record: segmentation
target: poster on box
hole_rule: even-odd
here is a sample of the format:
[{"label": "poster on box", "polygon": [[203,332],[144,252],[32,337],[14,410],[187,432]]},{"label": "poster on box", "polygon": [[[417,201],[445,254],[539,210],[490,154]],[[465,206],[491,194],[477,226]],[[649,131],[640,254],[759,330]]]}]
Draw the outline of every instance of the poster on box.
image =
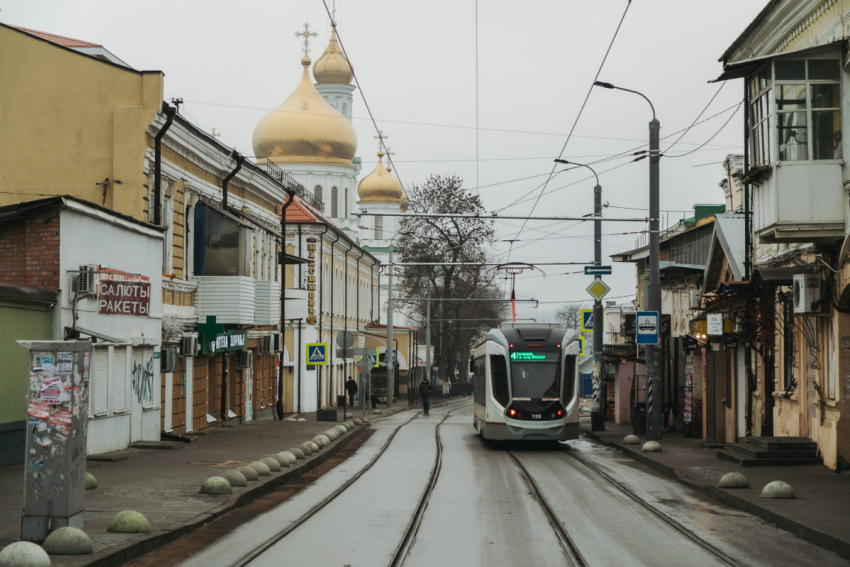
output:
[{"label": "poster on box", "polygon": [[57,370],[60,375],[64,375],[71,374],[73,366],[73,357],[72,353],[68,352],[58,352],[56,359],[56,366]]},{"label": "poster on box", "polygon": [[49,404],[43,402],[37,401],[30,401],[29,403],[27,415],[38,419],[47,419],[49,416]]},{"label": "poster on box", "polygon": [[684,415],[684,421],[687,423],[691,423],[692,419],[692,412],[685,412]]},{"label": "poster on box", "polygon": [[57,376],[57,377],[46,378],[42,381],[41,386],[40,401],[47,404],[59,404],[62,396],[62,383],[61,378]]}]

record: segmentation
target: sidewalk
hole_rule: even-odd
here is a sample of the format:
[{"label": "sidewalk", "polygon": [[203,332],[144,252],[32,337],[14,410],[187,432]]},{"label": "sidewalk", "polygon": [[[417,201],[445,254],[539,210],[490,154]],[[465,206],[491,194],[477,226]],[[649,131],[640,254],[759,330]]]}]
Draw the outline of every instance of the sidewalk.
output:
[{"label": "sidewalk", "polygon": [[[619,450],[638,461],[730,506],[757,516],[819,546],[835,552],[843,557],[850,559],[850,473],[838,474],[825,466],[745,467],[716,459],[716,449],[700,448],[700,439],[684,438],[680,435],[668,434],[661,440],[663,453],[641,453],[641,445],[625,445],[621,443],[625,436],[632,433],[631,426],[606,423],[604,432],[592,432],[589,418],[582,420],[581,427],[587,436]],[[785,481],[794,489],[797,498],[785,500],[760,498],[761,489],[773,480]],[[717,485],[721,477],[728,472],[739,472],[746,476],[751,486],[746,489],[719,489]],[[646,442],[643,434],[640,441]]]},{"label": "sidewalk", "polygon": [[[290,467],[241,488],[234,488],[230,495],[207,495],[199,492],[202,482],[226,469],[238,467],[301,444],[342,421],[343,411],[339,408],[339,422],[317,422],[315,413],[297,415],[305,421],[255,421],[242,424],[231,422],[197,433],[197,440],[191,443],[173,442],[143,443],[148,449],[134,446],[120,452],[88,457],[86,470],[97,478],[98,488],[85,493],[85,531],[93,542],[94,554],[79,556],[51,556],[53,566],[92,567],[117,566],[167,544],[195,530],[208,522],[248,503],[323,463],[338,450],[367,431],[368,426],[359,426],[325,448]],[[0,468],[0,548],[19,540],[23,489],[23,465]],[[108,522],[117,512],[130,509],[142,513],[150,522],[151,532],[147,534],[119,534],[106,531]],[[369,409],[366,415],[372,421],[409,409],[400,403],[388,411],[384,406],[380,415],[373,415]],[[348,419],[364,417],[361,409],[348,410]]]}]

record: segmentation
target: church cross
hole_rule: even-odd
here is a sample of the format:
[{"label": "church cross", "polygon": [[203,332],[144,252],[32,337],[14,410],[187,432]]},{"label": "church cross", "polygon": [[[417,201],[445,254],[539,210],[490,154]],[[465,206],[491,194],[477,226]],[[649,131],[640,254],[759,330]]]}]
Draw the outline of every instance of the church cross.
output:
[{"label": "church cross", "polygon": [[304,31],[295,32],[295,37],[303,37],[303,46],[304,56],[307,57],[309,53],[310,49],[309,45],[310,37],[316,37],[318,34],[314,31],[309,31],[309,23],[304,22]]},{"label": "church cross", "polygon": [[221,134],[220,132],[216,132],[216,130],[217,129],[213,128],[211,133],[210,134],[211,137],[216,138],[217,138],[221,136]]},{"label": "church cross", "polygon": [[373,138],[378,140],[379,149],[379,153],[381,150],[382,152],[385,147],[384,140],[388,138],[389,136],[384,134],[382,130],[379,130],[378,135],[374,136],[373,137]]},{"label": "church cross", "polygon": [[395,152],[392,152],[390,148],[388,146],[386,149],[386,154],[388,159],[387,166],[387,171],[390,172],[391,170],[390,164],[391,162],[391,156],[395,156]]}]

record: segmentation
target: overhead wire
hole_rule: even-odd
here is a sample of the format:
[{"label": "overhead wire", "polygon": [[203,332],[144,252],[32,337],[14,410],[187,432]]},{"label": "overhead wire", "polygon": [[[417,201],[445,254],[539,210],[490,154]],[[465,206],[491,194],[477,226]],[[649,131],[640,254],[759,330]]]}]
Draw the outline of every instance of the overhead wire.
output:
[{"label": "overhead wire", "polygon": [[[627,0],[627,5],[619,22],[616,29],[589,89],[585,98],[580,108],[575,120],[559,153],[559,159],[563,154],[579,121],[594,88],[594,84],[598,79],[605,64],[627,14],[631,4],[631,0]],[[544,195],[549,182],[555,172],[558,164],[554,162],[552,169],[537,198],[528,216],[530,218],[543,195]],[[525,225],[517,232],[516,238],[520,235]],[[508,259],[511,257],[509,253]]]},{"label": "overhead wire", "polygon": [[666,149],[664,153],[668,152],[690,131],[705,112],[707,111],[711,104],[719,94],[725,85],[727,81],[723,81],[717,90],[700,113],[694,120],[692,124],[686,128],[676,140]]}]

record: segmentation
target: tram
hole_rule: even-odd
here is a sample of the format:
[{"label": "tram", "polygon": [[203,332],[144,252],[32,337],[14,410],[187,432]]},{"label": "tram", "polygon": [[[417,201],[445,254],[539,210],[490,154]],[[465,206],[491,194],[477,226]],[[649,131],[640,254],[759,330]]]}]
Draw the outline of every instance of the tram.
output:
[{"label": "tram", "polygon": [[543,440],[560,441],[579,438],[578,359],[581,347],[578,334],[557,324],[530,324],[502,323],[498,329],[491,329],[482,342],[476,345],[471,353],[470,370],[473,374],[474,398],[474,427],[486,440]]}]

